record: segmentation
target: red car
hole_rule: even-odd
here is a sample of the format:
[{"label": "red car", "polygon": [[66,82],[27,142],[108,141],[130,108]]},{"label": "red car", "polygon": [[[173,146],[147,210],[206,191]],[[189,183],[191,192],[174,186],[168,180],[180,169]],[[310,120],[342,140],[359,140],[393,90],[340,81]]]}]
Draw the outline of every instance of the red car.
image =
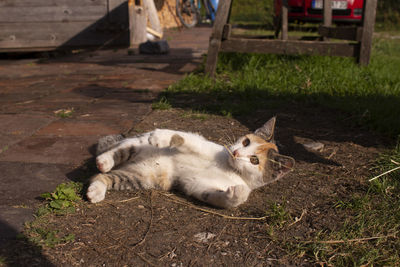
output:
[{"label": "red car", "polygon": [[[288,17],[290,22],[296,21],[307,22],[318,22],[322,21],[323,17],[323,10],[322,8],[323,4],[323,0],[288,0]],[[332,0],[332,18],[333,22],[360,23],[362,18],[362,12],[364,0]],[[275,6],[275,12],[278,17],[281,11],[282,0],[275,0],[274,4]]]}]

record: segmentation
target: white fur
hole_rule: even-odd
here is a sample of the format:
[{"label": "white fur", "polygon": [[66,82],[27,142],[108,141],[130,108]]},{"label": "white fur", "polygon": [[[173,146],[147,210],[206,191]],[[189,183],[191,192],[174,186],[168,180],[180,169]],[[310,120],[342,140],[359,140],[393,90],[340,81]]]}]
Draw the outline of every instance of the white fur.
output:
[{"label": "white fur", "polygon": [[93,181],[95,182],[91,183],[89,187],[87,192],[87,196],[90,201],[90,202],[95,203],[99,202],[103,200],[104,200],[107,189],[107,187],[103,182],[99,181]]}]

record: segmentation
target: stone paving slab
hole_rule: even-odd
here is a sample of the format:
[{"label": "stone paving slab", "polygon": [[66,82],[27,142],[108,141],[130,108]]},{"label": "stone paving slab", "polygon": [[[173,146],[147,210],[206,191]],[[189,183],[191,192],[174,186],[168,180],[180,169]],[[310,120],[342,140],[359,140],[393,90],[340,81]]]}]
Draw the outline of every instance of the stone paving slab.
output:
[{"label": "stone paving slab", "polygon": [[1,197],[0,210],[0,228],[1,238],[10,238],[15,237],[9,232],[5,226],[6,223],[18,232],[22,230],[24,221],[31,220],[33,212],[37,204],[37,199],[41,193],[51,191],[60,183],[68,180],[64,173],[72,167],[60,164],[39,163],[11,162],[4,162],[0,161],[0,193]]},{"label": "stone paving slab", "polygon": [[[23,222],[31,218],[32,212],[40,202],[36,199],[41,193],[51,191],[60,183],[86,175],[83,167],[87,160],[92,158],[91,149],[101,135],[130,132],[151,110],[151,105],[157,98],[159,92],[183,77],[185,73],[192,71],[203,61],[202,55],[207,52],[209,36],[211,32],[211,28],[197,28],[195,29],[166,31],[166,37],[171,48],[169,55],[128,55],[127,49],[91,51],[47,59],[29,58],[14,60],[0,60],[0,240],[15,237],[15,233],[22,229]],[[54,112],[61,109],[73,109],[71,116],[63,119]]]},{"label": "stone paving slab", "polygon": [[[29,206],[29,204],[34,203],[36,199],[41,193],[51,191],[62,181],[67,181],[66,172],[71,166],[64,164],[36,163],[14,162],[0,161],[0,168],[3,172],[0,172],[0,193],[2,196],[1,206],[9,205],[12,206]],[[13,191],[13,195],[9,193]]]},{"label": "stone paving slab", "polygon": [[0,153],[7,149],[14,144],[25,138],[30,136],[38,130],[44,127],[50,123],[55,119],[49,116],[43,116],[27,114],[0,114]]},{"label": "stone paving slab", "polygon": [[[97,142],[99,136],[62,137],[52,136],[33,136],[23,140],[17,144],[11,147],[0,155],[0,162],[13,162],[53,164],[69,164],[75,166],[79,166],[79,164],[92,157],[89,148]],[[109,133],[119,133],[115,130]]]}]

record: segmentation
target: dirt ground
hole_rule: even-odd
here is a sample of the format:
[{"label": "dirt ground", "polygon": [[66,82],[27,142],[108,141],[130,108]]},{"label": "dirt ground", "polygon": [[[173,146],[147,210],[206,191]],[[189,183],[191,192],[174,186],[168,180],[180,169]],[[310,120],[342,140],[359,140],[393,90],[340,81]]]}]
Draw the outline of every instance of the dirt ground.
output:
[{"label": "dirt ground", "polygon": [[[18,266],[268,266],[291,265],[314,265],[312,256],[294,249],[311,240],[321,231],[328,233],[340,228],[346,217],[352,215],[334,207],[338,201],[348,199],[353,195],[365,192],[367,179],[370,175],[371,164],[384,147],[383,139],[369,133],[365,130],[351,125],[352,117],[334,111],[313,107],[306,107],[295,103],[289,107],[271,110],[265,109],[246,117],[234,118],[212,115],[196,116],[184,109],[155,110],[146,116],[129,134],[133,135],[156,128],[167,128],[198,132],[209,139],[225,145],[234,139],[259,127],[273,115],[277,115],[276,137],[282,154],[292,156],[296,161],[295,170],[280,181],[252,192],[247,202],[236,209],[226,210],[216,209],[175,192],[146,191],[134,192],[108,192],[105,201],[98,204],[91,204],[86,201],[79,202],[77,212],[69,215],[50,215],[46,218],[48,227],[66,234],[73,233],[75,240],[51,248],[47,247],[41,249],[26,241],[18,240],[7,247],[7,260]],[[302,145],[315,141],[323,143],[324,147],[318,151],[307,149]],[[82,167],[93,173],[93,161]]]}]

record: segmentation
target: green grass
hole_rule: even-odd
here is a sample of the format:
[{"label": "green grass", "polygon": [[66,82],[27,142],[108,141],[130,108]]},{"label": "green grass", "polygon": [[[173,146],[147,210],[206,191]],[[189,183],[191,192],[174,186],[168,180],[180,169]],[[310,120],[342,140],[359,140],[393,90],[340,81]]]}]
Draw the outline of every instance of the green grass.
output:
[{"label": "green grass", "polygon": [[377,39],[374,43],[371,64],[367,67],[359,67],[352,58],[348,58],[313,56],[293,56],[240,54],[236,53],[220,54],[217,70],[217,78],[215,82],[201,74],[191,74],[166,90],[161,101],[170,105],[175,106],[174,97],[179,96],[191,95],[203,100],[196,104],[192,108],[222,115],[230,113],[234,116],[247,115],[265,106],[273,107],[283,105],[289,105],[294,101],[311,105],[319,105],[342,110],[350,115],[354,123],[367,126],[388,136],[395,137],[400,134],[400,121],[397,116],[400,112],[400,50],[400,40]]},{"label": "green grass", "polygon": [[167,98],[163,97],[161,97],[158,101],[153,103],[152,105],[152,109],[155,110],[166,110],[171,108],[171,104],[169,102]]}]

